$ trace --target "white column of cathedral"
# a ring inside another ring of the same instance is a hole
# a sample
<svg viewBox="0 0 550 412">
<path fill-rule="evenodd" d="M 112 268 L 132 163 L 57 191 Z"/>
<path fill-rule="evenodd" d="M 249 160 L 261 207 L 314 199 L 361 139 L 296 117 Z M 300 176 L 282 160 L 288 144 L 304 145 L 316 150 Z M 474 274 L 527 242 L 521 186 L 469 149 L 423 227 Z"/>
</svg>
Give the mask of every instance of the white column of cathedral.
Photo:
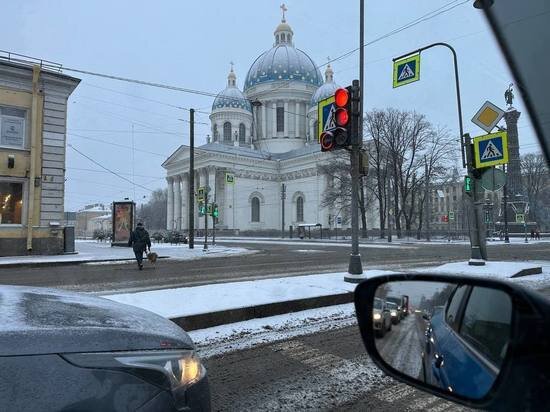
<svg viewBox="0 0 550 412">
<path fill-rule="evenodd" d="M 262 133 L 261 138 L 263 139 L 267 138 L 267 120 L 266 109 L 265 105 L 262 105 L 261 108 L 261 121 Z"/>
<path fill-rule="evenodd" d="M 201 176 L 200 169 L 195 169 L 194 174 L 195 174 L 194 179 L 195 177 L 195 193 L 198 193 L 198 190 L 201 186 L 202 181 L 201 180 Z M 196 229 L 200 229 L 199 225 L 200 219 L 199 221 L 198 210 L 198 200 L 196 196 L 195 199 L 195 206 L 194 215 L 195 223 L 194 228 Z"/>
<path fill-rule="evenodd" d="M 272 105 L 272 130 L 271 137 L 276 137 L 277 135 L 277 106 L 276 102 L 273 102 Z"/>
<path fill-rule="evenodd" d="M 167 183 L 167 221 L 166 225 L 167 225 L 166 229 L 168 230 L 172 230 L 173 228 L 173 214 L 174 198 L 173 187 L 172 183 L 173 179 L 170 177 L 166 177 Z"/>
<path fill-rule="evenodd" d="M 173 187 L 174 209 L 174 214 L 173 218 L 174 222 L 174 227 L 177 231 L 181 229 L 181 176 L 177 175 L 173 180 Z"/>
<path fill-rule="evenodd" d="M 189 174 L 185 172 L 182 176 L 181 199 L 181 229 L 188 229 L 188 210 L 189 198 L 188 200 L 189 192 L 188 194 L 189 188 Z"/>
<path fill-rule="evenodd" d="M 300 104 L 297 100 L 296 102 L 295 107 L 295 113 L 294 117 L 295 119 L 295 136 L 296 138 L 300 137 L 299 124 L 300 126 Z"/>
<path fill-rule="evenodd" d="M 288 120 L 289 120 L 288 101 L 285 101 L 284 104 L 284 117 L 283 115 L 284 121 L 284 134 L 282 135 L 289 137 Z"/>
<path fill-rule="evenodd" d="M 209 203 L 213 203 L 215 201 L 216 197 L 216 187 L 215 189 L 216 183 L 216 171 L 215 167 L 210 167 L 206 168 L 206 175 L 207 181 L 206 185 L 210 187 L 209 198 Z"/>
</svg>

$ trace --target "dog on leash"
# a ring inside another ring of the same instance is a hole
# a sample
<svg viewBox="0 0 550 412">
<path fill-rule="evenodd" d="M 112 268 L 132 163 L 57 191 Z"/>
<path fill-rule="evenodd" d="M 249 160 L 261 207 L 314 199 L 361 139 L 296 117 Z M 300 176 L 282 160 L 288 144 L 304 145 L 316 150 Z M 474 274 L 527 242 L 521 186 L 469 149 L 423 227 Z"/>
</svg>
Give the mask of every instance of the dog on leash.
<svg viewBox="0 0 550 412">
<path fill-rule="evenodd" d="M 147 255 L 147 259 L 153 264 L 157 261 L 158 257 L 158 254 L 154 252 L 149 252 Z"/>
</svg>

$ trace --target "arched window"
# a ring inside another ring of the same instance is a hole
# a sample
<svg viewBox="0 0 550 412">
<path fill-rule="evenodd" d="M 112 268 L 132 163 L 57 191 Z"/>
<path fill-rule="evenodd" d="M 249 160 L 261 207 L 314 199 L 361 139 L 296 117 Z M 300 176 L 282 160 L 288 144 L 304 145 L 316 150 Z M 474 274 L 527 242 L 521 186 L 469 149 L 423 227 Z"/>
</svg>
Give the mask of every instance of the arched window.
<svg viewBox="0 0 550 412">
<path fill-rule="evenodd" d="M 243 144 L 245 143 L 245 135 L 246 129 L 244 123 L 241 123 L 239 126 L 239 142 Z"/>
<path fill-rule="evenodd" d="M 283 34 L 285 33 L 281 34 L 281 41 L 284 42 L 285 42 L 285 34 Z"/>
<path fill-rule="evenodd" d="M 276 35 L 276 42 L 278 45 L 279 41 L 279 35 Z"/>
<path fill-rule="evenodd" d="M 297 198 L 296 203 L 296 220 L 299 222 L 303 222 L 304 220 L 304 200 L 301 196 Z"/>
<path fill-rule="evenodd" d="M 225 122 L 223 126 L 223 137 L 225 142 L 231 142 L 231 123 L 229 122 Z"/>
<path fill-rule="evenodd" d="M 251 221 L 254 222 L 260 222 L 260 199 L 257 197 L 253 197 L 251 200 Z"/>
</svg>

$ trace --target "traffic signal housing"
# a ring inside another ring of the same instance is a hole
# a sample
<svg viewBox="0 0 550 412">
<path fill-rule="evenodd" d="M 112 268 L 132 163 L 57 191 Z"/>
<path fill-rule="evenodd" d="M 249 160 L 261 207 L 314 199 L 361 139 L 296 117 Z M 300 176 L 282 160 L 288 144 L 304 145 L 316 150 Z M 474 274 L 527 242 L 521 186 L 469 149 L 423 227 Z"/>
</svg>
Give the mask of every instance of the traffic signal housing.
<svg viewBox="0 0 550 412">
<path fill-rule="evenodd" d="M 335 149 L 341 149 L 348 148 L 351 144 L 351 126 L 352 122 L 351 97 L 351 86 L 344 88 L 340 88 L 335 91 L 334 98 L 335 98 L 334 103 L 335 110 L 334 111 L 334 121 L 337 128 L 333 131 L 334 139 Z"/>
<path fill-rule="evenodd" d="M 469 176 L 464 176 L 464 192 L 469 195 L 471 195 L 472 191 L 472 178 Z"/>
<path fill-rule="evenodd" d="M 333 117 L 331 122 L 335 126 L 325 131 L 320 135 L 320 143 L 322 152 L 348 148 L 351 144 L 351 136 L 352 116 L 351 103 L 352 99 L 351 92 L 351 86 L 344 88 L 340 88 L 335 91 L 332 115 Z"/>
<path fill-rule="evenodd" d="M 216 204 L 214 204 L 213 207 L 212 215 L 214 218 L 218 218 L 219 214 L 218 205 Z"/>
</svg>

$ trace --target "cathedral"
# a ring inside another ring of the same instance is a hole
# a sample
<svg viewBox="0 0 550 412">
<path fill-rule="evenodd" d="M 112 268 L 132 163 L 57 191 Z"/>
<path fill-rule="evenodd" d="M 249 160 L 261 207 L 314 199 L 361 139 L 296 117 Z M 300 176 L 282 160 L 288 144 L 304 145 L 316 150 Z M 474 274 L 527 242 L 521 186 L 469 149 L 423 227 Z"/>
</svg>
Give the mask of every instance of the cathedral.
<svg viewBox="0 0 550 412">
<path fill-rule="evenodd" d="M 321 224 L 323 228 L 334 227 L 338 213 L 320 205 L 329 179 L 318 171 L 318 165 L 328 160 L 330 154 L 321 152 L 317 139 L 317 102 L 333 94 L 338 87 L 334 81 L 332 67 L 328 65 L 323 76 L 315 63 L 306 53 L 295 46 L 293 29 L 286 21 L 283 8 L 283 18 L 275 30 L 273 46 L 255 59 L 247 73 L 242 92 L 237 83 L 237 76 L 232 66 L 227 77 L 227 86 L 217 96 L 213 102 L 210 116 L 211 134 L 205 145 L 195 148 L 194 176 L 189 176 L 189 147 L 181 146 L 162 164 L 167 173 L 168 191 L 167 229 L 186 230 L 188 226 L 188 200 L 189 178 L 195 179 L 195 192 L 200 187 L 209 187 L 208 200 L 218 205 L 217 228 L 235 233 L 242 231 L 268 232 L 291 226 Z M 195 228 L 202 228 L 204 220 L 195 213 Z"/>
</svg>

